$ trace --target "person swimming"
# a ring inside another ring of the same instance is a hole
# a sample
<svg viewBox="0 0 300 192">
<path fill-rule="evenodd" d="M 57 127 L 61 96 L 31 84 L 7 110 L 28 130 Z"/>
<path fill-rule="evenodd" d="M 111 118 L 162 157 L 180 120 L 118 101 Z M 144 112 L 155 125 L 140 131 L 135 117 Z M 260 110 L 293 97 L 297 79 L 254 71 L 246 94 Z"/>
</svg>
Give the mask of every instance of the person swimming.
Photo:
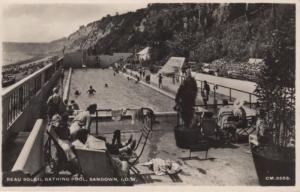
<svg viewBox="0 0 300 192">
<path fill-rule="evenodd" d="M 74 92 L 75 96 L 79 96 L 81 93 L 77 90 Z"/>
<path fill-rule="evenodd" d="M 94 94 L 96 91 L 91 85 L 90 88 L 87 92 L 90 94 L 88 95 L 94 95 Z"/>
</svg>

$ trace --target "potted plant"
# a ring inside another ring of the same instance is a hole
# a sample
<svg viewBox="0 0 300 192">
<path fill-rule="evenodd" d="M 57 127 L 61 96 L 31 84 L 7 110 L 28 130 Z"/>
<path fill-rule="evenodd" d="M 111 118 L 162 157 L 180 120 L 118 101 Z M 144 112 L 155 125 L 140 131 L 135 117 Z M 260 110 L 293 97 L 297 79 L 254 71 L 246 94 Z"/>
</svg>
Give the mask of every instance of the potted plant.
<svg viewBox="0 0 300 192">
<path fill-rule="evenodd" d="M 197 128 L 194 116 L 194 108 L 198 90 L 197 85 L 197 84 L 194 78 L 192 77 L 190 72 L 185 73 L 187 74 L 185 79 L 180 86 L 177 92 L 175 101 L 177 105 L 173 108 L 178 112 L 177 120 L 178 118 L 177 124 L 175 128 L 175 138 L 177 146 L 181 148 L 185 148 L 185 149 L 189 148 L 191 144 L 195 143 L 199 134 L 199 129 L 197 129 Z"/>
<path fill-rule="evenodd" d="M 295 54 L 295 48 L 286 44 L 286 34 L 277 30 L 273 34 L 273 49 L 269 51 L 266 56 L 265 63 L 258 80 L 256 92 L 258 96 L 258 101 L 261 107 L 266 113 L 265 120 L 267 128 L 270 130 L 270 142 L 263 146 L 252 148 L 252 154 L 260 185 L 295 185 L 295 147 L 293 143 L 295 136 Z"/>
</svg>

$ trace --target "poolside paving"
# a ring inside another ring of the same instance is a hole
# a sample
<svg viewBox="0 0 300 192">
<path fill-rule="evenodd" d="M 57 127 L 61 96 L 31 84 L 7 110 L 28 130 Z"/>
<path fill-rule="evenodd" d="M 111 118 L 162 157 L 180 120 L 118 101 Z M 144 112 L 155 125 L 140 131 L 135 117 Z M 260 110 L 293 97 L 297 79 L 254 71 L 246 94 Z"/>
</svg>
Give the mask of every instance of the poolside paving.
<svg viewBox="0 0 300 192">
<path fill-rule="evenodd" d="M 131 172 L 131 176 L 135 179 L 134 185 L 175 185 L 228 186 L 241 186 L 258 185 L 258 181 L 251 153 L 248 153 L 249 149 L 248 143 L 242 143 L 218 146 L 210 148 L 208 155 L 208 159 L 203 159 L 205 156 L 205 152 L 192 152 L 192 158 L 189 158 L 189 150 L 183 149 L 177 147 L 174 135 L 174 128 L 176 124 L 176 115 L 166 117 L 161 116 L 157 117 L 158 123 L 155 123 L 148 142 L 137 166 L 140 171 L 140 176 L 144 179 L 142 180 Z M 86 105 L 87 100 L 91 100 L 99 102 L 106 101 L 99 106 L 112 106 L 111 99 L 115 97 L 115 102 L 120 103 L 112 108 L 118 108 L 124 98 L 118 99 L 116 92 L 107 93 L 103 86 L 103 82 L 113 79 L 118 84 L 114 85 L 111 81 L 109 86 L 113 86 L 122 85 L 118 91 L 122 94 L 129 93 L 124 89 L 135 88 L 139 86 L 141 90 L 143 86 L 147 86 L 157 91 L 151 91 L 151 95 L 148 95 L 149 100 L 142 100 L 143 104 L 156 98 L 152 94 L 162 94 L 162 91 L 166 92 L 164 97 L 173 102 L 173 99 L 180 84 L 173 84 L 171 80 L 167 85 L 167 79 L 165 79 L 163 88 L 160 90 L 155 82 L 155 78 L 153 78 L 149 86 L 142 80 L 143 83 L 136 84 L 131 80 L 127 82 L 126 78 L 122 75 L 117 75 L 113 78 L 110 69 L 104 73 L 99 70 L 89 70 L 83 77 L 79 71 L 75 72 L 77 78 L 74 78 L 77 82 L 71 81 L 71 98 L 75 98 L 72 94 L 75 88 L 79 87 L 83 92 L 84 86 L 88 86 L 91 83 L 96 86 L 96 90 L 101 90 L 99 96 L 93 98 L 86 96 L 79 96 L 82 98 L 76 98 L 79 104 Z M 133 125 L 131 120 L 104 122 L 98 123 L 98 134 L 105 137 L 110 143 L 114 130 L 120 129 L 122 133 L 122 141 L 126 141 L 131 135 L 137 140 L 140 135 L 140 125 L 136 121 Z M 182 171 L 174 176 L 158 176 L 142 164 L 154 158 L 169 159 L 176 161 L 181 165 Z M 172 111 L 173 103 L 167 103 L 160 101 L 155 101 L 156 105 L 169 105 L 168 110 L 161 111 Z M 96 126 L 93 122 L 91 129 L 92 133 L 96 133 Z M 94 78 L 102 76 L 102 81 L 91 79 L 91 74 Z M 128 103 L 133 101 L 134 97 L 129 97 Z M 218 97 L 219 101 L 223 98 Z M 217 112 L 216 108 L 213 112 Z M 201 102 L 201 97 L 198 101 Z"/>
<path fill-rule="evenodd" d="M 168 117 L 157 117 L 158 123 L 155 123 L 148 142 L 137 166 L 140 171 L 140 177 L 138 177 L 131 172 L 131 176 L 135 179 L 134 185 L 179 185 L 224 186 L 241 186 L 258 185 L 257 177 L 251 154 L 247 152 L 249 149 L 248 143 L 243 143 L 224 145 L 210 148 L 208 154 L 208 158 L 205 160 L 205 152 L 192 152 L 192 158 L 189 158 L 189 150 L 178 148 L 176 145 L 174 134 L 174 129 L 176 122 L 176 116 L 170 116 Z M 153 171 L 142 165 L 144 163 L 154 158 L 169 159 L 175 161 L 181 165 L 182 171 L 174 176 L 165 175 L 163 176 L 156 176 Z M 138 124 L 132 125 L 129 120 L 122 122 L 113 122 L 113 126 L 106 126 L 101 123 L 100 135 L 105 136 L 107 141 L 111 142 L 113 130 L 120 129 L 122 133 L 122 141 L 126 141 L 131 134 L 136 139 L 140 137 L 139 126 Z M 139 178 L 142 177 L 144 181 Z"/>
</svg>

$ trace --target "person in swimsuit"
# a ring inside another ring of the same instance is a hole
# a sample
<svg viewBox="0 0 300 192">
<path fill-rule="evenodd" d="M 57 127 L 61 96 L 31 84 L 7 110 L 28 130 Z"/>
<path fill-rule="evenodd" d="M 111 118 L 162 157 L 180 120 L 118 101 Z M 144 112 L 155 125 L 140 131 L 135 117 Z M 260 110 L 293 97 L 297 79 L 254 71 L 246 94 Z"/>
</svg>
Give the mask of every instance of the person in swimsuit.
<svg viewBox="0 0 300 192">
<path fill-rule="evenodd" d="M 70 129 L 71 138 L 72 137 L 74 137 L 77 133 L 78 131 L 82 129 L 86 129 L 89 133 L 90 132 L 91 118 L 91 114 L 93 114 L 95 113 L 97 109 L 97 105 L 95 104 L 91 104 L 91 105 L 87 107 L 86 111 L 83 111 L 76 115 L 69 129 Z"/>
<path fill-rule="evenodd" d="M 87 92 L 90 94 L 88 95 L 94 95 L 94 94 L 96 91 L 91 85 L 90 88 Z"/>
<path fill-rule="evenodd" d="M 74 93 L 76 97 L 80 95 L 80 93 L 77 89 Z"/>
</svg>

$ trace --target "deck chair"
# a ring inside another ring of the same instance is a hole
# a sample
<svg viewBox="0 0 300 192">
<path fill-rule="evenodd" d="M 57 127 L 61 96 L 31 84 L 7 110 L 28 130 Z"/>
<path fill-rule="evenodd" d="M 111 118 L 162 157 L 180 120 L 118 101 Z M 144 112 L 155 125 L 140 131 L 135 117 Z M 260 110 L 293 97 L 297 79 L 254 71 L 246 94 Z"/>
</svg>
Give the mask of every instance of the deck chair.
<svg viewBox="0 0 300 192">
<path fill-rule="evenodd" d="M 65 171 L 63 170 L 70 171 L 71 173 L 75 173 L 76 172 L 83 175 L 81 168 L 79 166 L 75 168 L 73 164 L 68 161 L 65 153 L 53 135 L 48 131 L 47 132 L 48 138 L 45 144 L 45 160 L 48 164 L 51 170 L 52 172 L 53 170 L 54 175 L 58 175 L 60 171 Z M 53 157 L 52 150 L 52 141 L 54 145 L 54 146 L 57 151 L 57 160 Z M 76 151 L 74 150 L 73 150 L 75 154 L 76 156 Z"/>
<path fill-rule="evenodd" d="M 154 121 L 153 115 L 154 115 L 152 110 L 148 108 L 142 108 L 141 110 L 140 108 L 139 118 L 138 118 L 141 123 L 142 121 L 142 124 L 140 129 L 140 133 L 139 140 L 138 138 L 135 147 L 133 148 L 133 152 L 136 154 L 135 157 L 127 159 L 121 159 L 127 161 L 129 168 L 133 173 L 144 181 L 144 179 L 139 175 L 140 171 L 136 168 L 136 165 L 139 161 L 139 159 L 142 155 L 146 145 L 148 141 L 148 139 L 152 129 L 153 119 Z M 116 155 L 110 154 L 109 153 L 110 159 L 115 158 L 116 158 Z"/>
<path fill-rule="evenodd" d="M 256 130 L 253 128 L 256 122 L 256 116 L 247 116 L 246 119 L 246 125 L 243 127 L 238 127 L 239 129 L 237 133 L 238 134 L 242 135 L 244 134 L 248 136 Z"/>
<path fill-rule="evenodd" d="M 219 129 L 215 118 L 202 118 L 201 123 L 201 132 L 203 136 L 209 138 L 213 138 L 215 140 L 219 139 L 218 138 Z"/>
<path fill-rule="evenodd" d="M 203 112 L 200 119 L 199 131 L 197 135 L 193 135 L 190 140 L 189 149 L 189 158 L 191 158 L 192 151 L 193 152 L 200 151 L 204 151 L 206 152 L 205 159 L 207 159 L 208 151 L 210 147 L 210 138 L 212 137 L 215 139 L 217 139 L 217 124 L 215 118 L 213 118 L 213 113 L 211 112 Z"/>
<path fill-rule="evenodd" d="M 143 180 L 145 180 L 139 175 L 140 171 L 136 168 L 136 164 L 140 161 L 139 160 L 142 155 L 146 145 L 148 141 L 149 136 L 151 131 L 151 127 L 147 126 L 149 125 L 144 124 L 141 128 L 140 132 L 141 131 L 139 140 L 137 142 L 136 146 L 133 151 L 135 152 L 136 156 L 134 159 L 131 159 L 127 160 L 129 167 L 129 168 L 132 172 Z"/>
<path fill-rule="evenodd" d="M 192 151 L 193 152 L 200 151 L 204 151 L 206 152 L 205 157 L 205 159 L 207 159 L 208 151 L 210 147 L 210 144 L 208 138 L 201 135 L 196 136 L 198 137 L 196 143 L 194 143 L 190 144 L 189 149 L 189 158 L 191 158 Z"/>
<path fill-rule="evenodd" d="M 223 127 L 224 135 L 226 140 L 232 140 L 236 141 L 236 134 L 237 126 L 239 119 L 239 117 L 237 116 L 228 116 L 226 120 L 223 123 Z"/>
</svg>

